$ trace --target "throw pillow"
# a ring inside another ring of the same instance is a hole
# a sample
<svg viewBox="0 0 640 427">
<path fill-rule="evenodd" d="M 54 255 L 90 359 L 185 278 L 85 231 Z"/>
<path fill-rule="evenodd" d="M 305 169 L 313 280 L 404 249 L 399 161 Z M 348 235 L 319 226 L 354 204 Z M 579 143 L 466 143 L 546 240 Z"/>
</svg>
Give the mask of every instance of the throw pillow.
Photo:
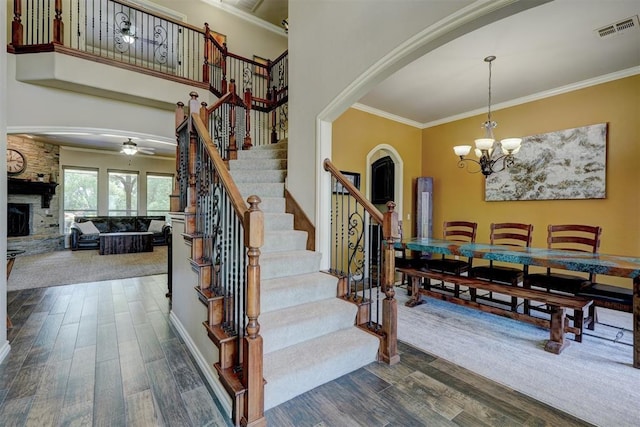
<svg viewBox="0 0 640 427">
<path fill-rule="evenodd" d="M 165 224 L 165 222 L 161 220 L 151 220 L 148 229 L 149 232 L 157 233 L 161 233 Z"/>
<path fill-rule="evenodd" d="M 81 234 L 99 234 L 100 232 L 97 228 L 93 223 L 92 221 L 86 221 L 88 222 L 75 223 L 76 227 L 83 233 Z"/>
</svg>

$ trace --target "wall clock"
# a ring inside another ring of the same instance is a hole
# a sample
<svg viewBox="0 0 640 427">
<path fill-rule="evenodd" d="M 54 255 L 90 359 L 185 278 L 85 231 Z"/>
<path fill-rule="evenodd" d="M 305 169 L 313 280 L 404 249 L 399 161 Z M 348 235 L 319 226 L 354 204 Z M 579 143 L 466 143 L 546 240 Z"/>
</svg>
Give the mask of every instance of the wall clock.
<svg viewBox="0 0 640 427">
<path fill-rule="evenodd" d="M 24 171 L 26 167 L 26 159 L 22 153 L 14 149 L 7 149 L 6 158 L 7 167 L 7 171 L 9 175 L 15 175 L 20 173 Z"/>
</svg>

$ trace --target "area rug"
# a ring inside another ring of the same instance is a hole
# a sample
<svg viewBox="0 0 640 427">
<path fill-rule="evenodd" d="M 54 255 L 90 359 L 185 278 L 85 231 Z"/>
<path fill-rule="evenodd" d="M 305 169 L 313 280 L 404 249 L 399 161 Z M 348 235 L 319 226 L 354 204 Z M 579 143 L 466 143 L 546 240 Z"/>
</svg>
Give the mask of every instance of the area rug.
<svg viewBox="0 0 640 427">
<path fill-rule="evenodd" d="M 53 286 L 108 280 L 162 274 L 166 274 L 168 270 L 168 251 L 166 246 L 155 246 L 153 252 L 106 255 L 99 255 L 98 250 L 88 250 L 76 251 L 66 250 L 26 256 L 17 256 L 7 284 L 8 291 Z"/>
<path fill-rule="evenodd" d="M 640 370 L 632 368 L 633 350 L 631 344 L 631 314 L 599 309 L 599 322 L 594 331 L 588 331 L 581 344 L 573 341 L 559 356 L 544 351 L 544 345 L 549 336 L 548 330 L 533 325 L 434 299 L 425 298 L 426 304 L 411 308 L 405 307 L 406 291 L 399 289 L 398 294 L 398 339 L 461 366 L 598 426 L 639 426 L 640 419 Z"/>
</svg>

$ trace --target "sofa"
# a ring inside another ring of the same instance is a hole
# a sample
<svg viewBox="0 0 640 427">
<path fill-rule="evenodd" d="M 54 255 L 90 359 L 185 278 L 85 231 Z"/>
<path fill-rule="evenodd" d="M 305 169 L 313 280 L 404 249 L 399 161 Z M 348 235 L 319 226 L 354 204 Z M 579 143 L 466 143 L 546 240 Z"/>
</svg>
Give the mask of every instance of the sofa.
<svg viewBox="0 0 640 427">
<path fill-rule="evenodd" d="M 75 217 L 73 224 L 70 227 L 70 246 L 72 250 L 99 249 L 99 233 L 106 233 L 129 232 L 145 232 L 149 231 L 153 232 L 152 243 L 154 246 L 165 245 L 169 242 L 169 238 L 171 231 L 171 226 L 167 224 L 164 216 L 99 216 L 95 217 Z"/>
</svg>

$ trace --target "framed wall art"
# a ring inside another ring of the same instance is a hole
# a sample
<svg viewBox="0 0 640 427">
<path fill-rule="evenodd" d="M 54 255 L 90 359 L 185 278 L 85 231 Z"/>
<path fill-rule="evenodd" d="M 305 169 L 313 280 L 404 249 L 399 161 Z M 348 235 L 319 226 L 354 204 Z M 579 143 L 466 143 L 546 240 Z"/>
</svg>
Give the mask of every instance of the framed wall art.
<svg viewBox="0 0 640 427">
<path fill-rule="evenodd" d="M 485 201 L 588 199 L 601 199 L 606 197 L 606 157 L 607 123 L 586 126 L 524 137 L 519 152 L 515 154 L 515 163 L 512 167 L 488 176 L 485 183 Z"/>
</svg>

